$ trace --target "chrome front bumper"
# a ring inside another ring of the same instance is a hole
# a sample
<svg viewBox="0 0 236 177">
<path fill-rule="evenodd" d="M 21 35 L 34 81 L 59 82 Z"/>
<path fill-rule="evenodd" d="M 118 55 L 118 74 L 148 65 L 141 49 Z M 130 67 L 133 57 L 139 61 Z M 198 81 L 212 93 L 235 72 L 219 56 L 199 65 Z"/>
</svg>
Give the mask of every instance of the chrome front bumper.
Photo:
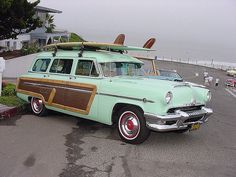
<svg viewBox="0 0 236 177">
<path fill-rule="evenodd" d="M 148 113 L 144 113 L 144 116 L 146 120 L 146 124 L 149 129 L 153 129 L 152 130 L 161 132 L 179 130 L 189 128 L 192 124 L 197 123 L 202 124 L 208 121 L 208 117 L 213 113 L 213 110 L 209 108 L 203 107 L 199 110 L 191 111 L 186 111 L 176 110 L 175 113 L 169 114 L 162 116 L 157 115 Z"/>
</svg>

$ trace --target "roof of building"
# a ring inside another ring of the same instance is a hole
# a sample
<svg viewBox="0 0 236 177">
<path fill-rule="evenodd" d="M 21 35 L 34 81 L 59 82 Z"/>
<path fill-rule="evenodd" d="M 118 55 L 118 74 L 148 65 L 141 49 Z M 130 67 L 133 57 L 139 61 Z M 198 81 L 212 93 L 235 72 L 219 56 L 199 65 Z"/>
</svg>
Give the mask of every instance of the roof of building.
<svg viewBox="0 0 236 177">
<path fill-rule="evenodd" d="M 98 63 L 111 62 L 126 62 L 139 63 L 143 63 L 143 62 L 135 58 L 125 54 L 115 53 L 117 52 L 99 51 L 84 51 L 82 56 L 84 56 L 81 58 L 94 58 L 96 59 Z M 77 58 L 80 51 L 75 51 L 77 50 L 71 51 L 58 50 L 57 54 L 56 52 L 56 57 L 64 57 L 69 58 L 69 57 L 73 58 Z M 38 55 L 38 57 L 47 57 L 52 56 L 53 51 L 49 52 L 43 52 Z"/>
<path fill-rule="evenodd" d="M 38 11 L 42 12 L 55 13 L 61 13 L 63 12 L 55 9 L 53 9 L 41 6 L 37 6 L 34 8 Z"/>
</svg>

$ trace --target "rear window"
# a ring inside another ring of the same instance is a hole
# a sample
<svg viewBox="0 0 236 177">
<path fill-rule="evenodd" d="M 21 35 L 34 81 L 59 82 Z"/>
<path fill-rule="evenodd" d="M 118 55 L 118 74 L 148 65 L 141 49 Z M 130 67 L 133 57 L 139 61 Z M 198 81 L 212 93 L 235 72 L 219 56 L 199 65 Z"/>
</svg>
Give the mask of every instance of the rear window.
<svg viewBox="0 0 236 177">
<path fill-rule="evenodd" d="M 51 73 L 55 73 L 70 74 L 71 72 L 72 65 L 73 63 L 73 59 L 55 59 L 53 62 L 51 67 L 50 70 Z"/>
<path fill-rule="evenodd" d="M 39 72 L 46 72 L 47 69 L 50 63 L 51 59 L 38 59 L 35 63 L 32 69 L 32 71 Z"/>
</svg>

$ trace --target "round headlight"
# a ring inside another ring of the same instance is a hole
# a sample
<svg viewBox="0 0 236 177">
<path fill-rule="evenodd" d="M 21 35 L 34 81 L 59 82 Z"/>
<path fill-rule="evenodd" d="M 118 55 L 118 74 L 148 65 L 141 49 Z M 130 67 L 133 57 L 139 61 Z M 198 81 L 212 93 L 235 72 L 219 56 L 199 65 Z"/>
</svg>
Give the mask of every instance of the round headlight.
<svg viewBox="0 0 236 177">
<path fill-rule="evenodd" d="M 210 101 L 212 96 L 210 91 L 208 91 L 207 94 L 207 101 L 209 102 Z"/>
<path fill-rule="evenodd" d="M 173 97 L 172 91 L 171 93 L 170 91 L 166 94 L 165 99 L 167 104 L 169 104 Z"/>
</svg>

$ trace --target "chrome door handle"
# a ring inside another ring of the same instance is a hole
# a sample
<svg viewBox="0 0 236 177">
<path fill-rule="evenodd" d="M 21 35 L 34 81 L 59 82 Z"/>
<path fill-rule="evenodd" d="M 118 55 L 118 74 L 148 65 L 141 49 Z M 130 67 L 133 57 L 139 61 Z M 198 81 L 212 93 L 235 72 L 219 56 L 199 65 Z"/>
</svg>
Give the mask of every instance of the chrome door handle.
<svg viewBox="0 0 236 177">
<path fill-rule="evenodd" d="M 70 76 L 69 79 L 76 79 L 76 77 L 74 76 Z"/>
</svg>

